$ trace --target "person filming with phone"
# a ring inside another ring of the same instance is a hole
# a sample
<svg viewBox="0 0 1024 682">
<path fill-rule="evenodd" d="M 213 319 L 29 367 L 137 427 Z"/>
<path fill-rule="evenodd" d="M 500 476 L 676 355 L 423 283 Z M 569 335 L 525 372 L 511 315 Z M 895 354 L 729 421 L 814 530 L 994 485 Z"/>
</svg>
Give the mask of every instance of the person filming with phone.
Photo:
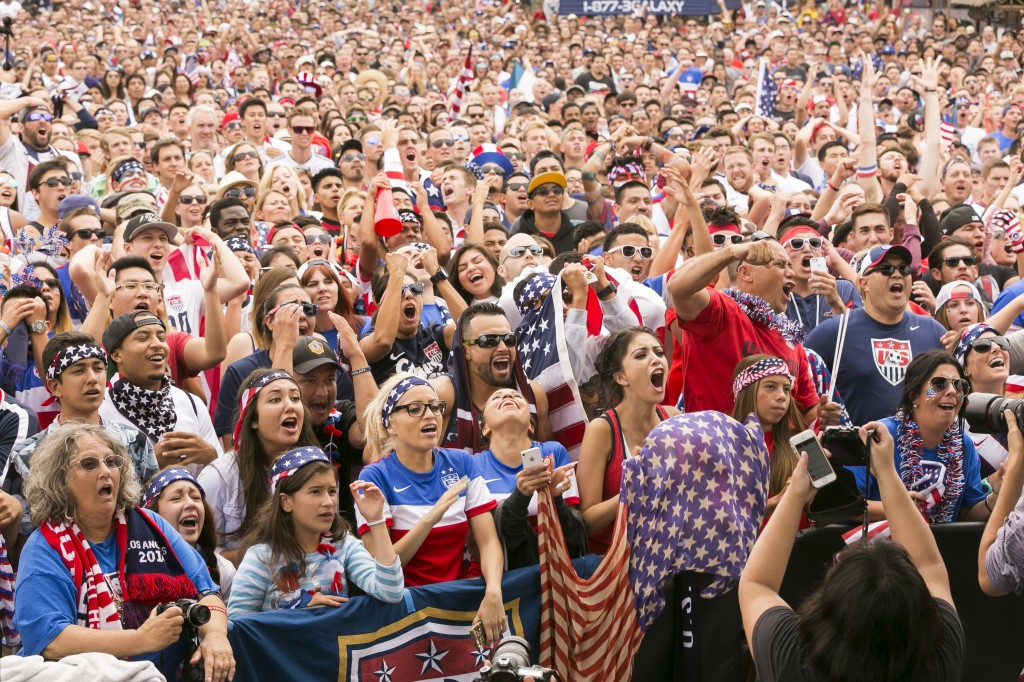
<svg viewBox="0 0 1024 682">
<path fill-rule="evenodd" d="M 760 682 L 816 680 L 836 680 L 874 682 L 904 680 L 961 680 L 965 656 L 965 637 L 952 597 L 949 578 L 933 536 L 913 499 L 908 494 L 895 460 L 891 425 L 872 421 L 859 429 L 860 440 L 867 442 L 873 430 L 877 441 L 870 444 L 870 466 L 890 528 L 892 542 L 858 543 L 840 554 L 819 588 L 795 610 L 779 595 L 802 513 L 817 492 L 808 473 L 808 452 L 802 451 L 786 492 L 750 554 L 739 583 L 739 601 L 745 631 Z M 946 375 L 922 371 L 924 378 Z M 942 363 L 936 371 L 944 371 L 948 365 Z"/>
</svg>

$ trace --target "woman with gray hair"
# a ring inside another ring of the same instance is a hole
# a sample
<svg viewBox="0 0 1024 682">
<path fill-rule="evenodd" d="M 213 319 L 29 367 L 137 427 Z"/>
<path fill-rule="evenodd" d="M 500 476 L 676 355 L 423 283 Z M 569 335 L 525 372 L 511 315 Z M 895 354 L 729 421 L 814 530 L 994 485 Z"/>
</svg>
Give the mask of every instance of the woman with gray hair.
<svg viewBox="0 0 1024 682">
<path fill-rule="evenodd" d="M 151 660 L 166 677 L 175 680 L 186 655 L 182 610 L 173 603 L 183 599 L 198 600 L 212 611 L 208 622 L 197 629 L 201 642 L 190 663 L 204 659 L 206 679 L 219 681 L 233 677 L 235 665 L 226 634 L 226 614 L 223 602 L 200 555 L 160 516 L 136 506 L 141 490 L 125 446 L 94 424 L 68 424 L 43 440 L 36 449 L 25 489 L 34 523 L 39 526 L 23 550 L 15 594 L 15 623 L 22 636 L 22 655 L 41 655 L 49 660 L 86 652 L 104 652 L 120 658 Z M 160 613 L 154 608 L 162 603 L 172 606 Z"/>
</svg>

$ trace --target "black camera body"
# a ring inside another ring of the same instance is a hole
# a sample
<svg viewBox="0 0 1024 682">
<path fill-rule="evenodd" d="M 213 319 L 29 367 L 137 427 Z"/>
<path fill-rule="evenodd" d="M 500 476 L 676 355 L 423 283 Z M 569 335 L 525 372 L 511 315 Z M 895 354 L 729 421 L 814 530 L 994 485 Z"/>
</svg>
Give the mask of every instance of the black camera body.
<svg viewBox="0 0 1024 682">
<path fill-rule="evenodd" d="M 1018 425 L 1024 425 L 1024 400 L 1016 399 L 1008 399 L 998 394 L 972 393 L 966 397 L 967 404 L 964 412 L 964 416 L 972 433 L 983 434 L 1005 434 L 1009 429 L 1003 412 L 1008 409 L 1015 415 Z"/>
<path fill-rule="evenodd" d="M 560 679 L 555 671 L 531 664 L 531 651 L 529 643 L 523 638 L 515 636 L 509 636 L 501 640 L 492 655 L 490 664 L 481 671 L 479 680 L 495 682 L 519 682 L 530 676 L 539 682 Z"/>
<path fill-rule="evenodd" d="M 197 629 L 209 622 L 211 614 L 210 609 L 206 606 L 201 604 L 195 599 L 184 598 L 172 603 L 158 605 L 156 610 L 158 614 L 161 613 L 174 606 L 180 607 L 184 618 L 184 627 L 189 628 Z"/>
<path fill-rule="evenodd" d="M 869 448 L 861 441 L 857 427 L 829 426 L 822 432 L 822 446 L 827 449 L 831 455 L 830 459 L 832 466 L 868 466 L 870 459 Z"/>
</svg>

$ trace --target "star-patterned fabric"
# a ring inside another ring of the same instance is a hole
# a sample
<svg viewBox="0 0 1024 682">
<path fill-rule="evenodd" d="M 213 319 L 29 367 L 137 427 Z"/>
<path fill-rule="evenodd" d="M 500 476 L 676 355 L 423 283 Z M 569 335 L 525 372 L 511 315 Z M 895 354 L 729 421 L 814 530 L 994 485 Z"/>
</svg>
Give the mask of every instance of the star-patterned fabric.
<svg viewBox="0 0 1024 682">
<path fill-rule="evenodd" d="M 965 363 L 966 353 L 970 349 L 970 345 L 984 333 L 991 332 L 997 336 L 1002 336 L 995 328 L 983 323 L 978 323 L 967 326 L 962 332 L 959 341 L 954 351 L 954 355 L 962 367 Z"/>
<path fill-rule="evenodd" d="M 274 489 L 279 481 L 292 475 L 306 465 L 319 461 L 330 464 L 330 460 L 320 447 L 306 446 L 291 450 L 276 460 L 272 468 L 270 479 L 270 488 Z"/>
<path fill-rule="evenodd" d="M 639 457 L 624 461 L 620 499 L 627 509 L 627 538 L 630 549 L 629 573 L 640 627 L 645 631 L 661 612 L 665 602 L 662 587 L 672 576 L 685 570 L 713 576 L 713 581 L 701 594 L 706 598 L 717 596 L 735 586 L 759 531 L 767 499 L 769 471 L 768 456 L 760 423 L 752 415 L 743 425 L 723 413 L 708 411 L 677 415 L 656 426 L 647 437 Z"/>
<path fill-rule="evenodd" d="M 164 470 L 157 476 L 154 477 L 146 489 L 143 500 L 143 506 L 148 507 L 157 499 L 166 487 L 175 482 L 181 480 L 186 480 L 193 484 L 205 499 L 205 491 L 191 472 L 183 468 L 177 467 L 173 467 Z"/>
<path fill-rule="evenodd" d="M 792 380 L 792 374 L 786 362 L 782 358 L 772 357 L 759 360 L 739 373 L 733 383 L 733 393 L 734 399 L 743 390 L 763 378 L 770 376 L 783 376 Z"/>
<path fill-rule="evenodd" d="M 100 346 L 93 344 L 82 344 L 67 347 L 58 352 L 55 356 L 46 374 L 46 379 L 56 379 L 70 366 L 82 360 L 91 358 L 95 358 L 106 361 L 106 354 Z"/>
<path fill-rule="evenodd" d="M 282 379 L 286 379 L 294 383 L 296 379 L 289 373 L 280 369 L 275 369 L 267 373 L 256 378 L 246 389 L 242 391 L 239 403 L 238 419 L 233 430 L 233 444 L 237 450 L 241 435 L 242 423 L 245 412 L 248 406 L 256 397 L 262 389 L 272 382 Z"/>
<path fill-rule="evenodd" d="M 409 390 L 415 386 L 427 386 L 432 388 L 432 385 L 426 380 L 422 378 L 414 376 L 407 376 L 394 387 L 389 394 L 382 408 L 381 417 L 381 422 L 385 429 L 390 425 L 390 417 L 402 396 Z"/>
<path fill-rule="evenodd" d="M 529 303 L 541 295 L 544 291 L 552 288 L 557 280 L 556 276 L 550 274 L 542 273 L 532 277 L 520 292 L 516 300 L 516 304 L 519 311 L 524 317 L 530 312 Z"/>
<path fill-rule="evenodd" d="M 165 375 L 160 389 L 155 391 L 143 388 L 127 381 L 118 374 L 114 374 L 108 385 L 108 393 L 115 408 L 146 435 L 152 442 L 156 442 L 166 433 L 172 430 L 177 422 L 177 417 L 171 392 L 171 383 Z"/>
</svg>

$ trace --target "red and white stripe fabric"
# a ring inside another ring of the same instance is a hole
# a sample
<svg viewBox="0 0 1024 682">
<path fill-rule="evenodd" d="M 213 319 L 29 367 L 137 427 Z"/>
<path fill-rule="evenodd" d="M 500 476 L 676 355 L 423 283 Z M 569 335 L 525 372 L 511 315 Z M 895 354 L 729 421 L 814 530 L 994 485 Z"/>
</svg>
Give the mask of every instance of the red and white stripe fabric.
<svg viewBox="0 0 1024 682">
<path fill-rule="evenodd" d="M 472 55 L 472 44 L 471 44 L 466 56 L 463 68 L 458 78 L 449 108 L 451 118 L 457 118 L 461 110 L 462 100 L 465 93 L 468 88 L 468 84 L 473 80 Z"/>
<path fill-rule="evenodd" d="M 891 533 L 889 527 L 888 521 L 883 520 L 869 524 L 867 541 L 870 542 L 891 538 Z M 862 540 L 863 532 L 863 526 L 859 526 L 854 529 L 843 534 L 843 538 L 847 545 L 853 545 Z"/>
<path fill-rule="evenodd" d="M 572 566 L 551 494 L 546 487 L 538 491 L 538 535 L 540 559 L 541 599 L 539 660 L 541 665 L 556 670 L 562 679 L 577 682 L 602 682 L 630 679 L 635 655 L 643 638 L 637 618 L 629 575 L 630 550 L 626 540 L 626 519 L 629 511 L 620 502 L 610 547 L 593 575 L 587 580 L 580 579 Z"/>
<path fill-rule="evenodd" d="M 952 124 L 943 121 L 940 125 L 940 135 L 943 149 L 947 149 L 948 150 L 952 143 L 954 138 L 955 128 Z"/>
</svg>

